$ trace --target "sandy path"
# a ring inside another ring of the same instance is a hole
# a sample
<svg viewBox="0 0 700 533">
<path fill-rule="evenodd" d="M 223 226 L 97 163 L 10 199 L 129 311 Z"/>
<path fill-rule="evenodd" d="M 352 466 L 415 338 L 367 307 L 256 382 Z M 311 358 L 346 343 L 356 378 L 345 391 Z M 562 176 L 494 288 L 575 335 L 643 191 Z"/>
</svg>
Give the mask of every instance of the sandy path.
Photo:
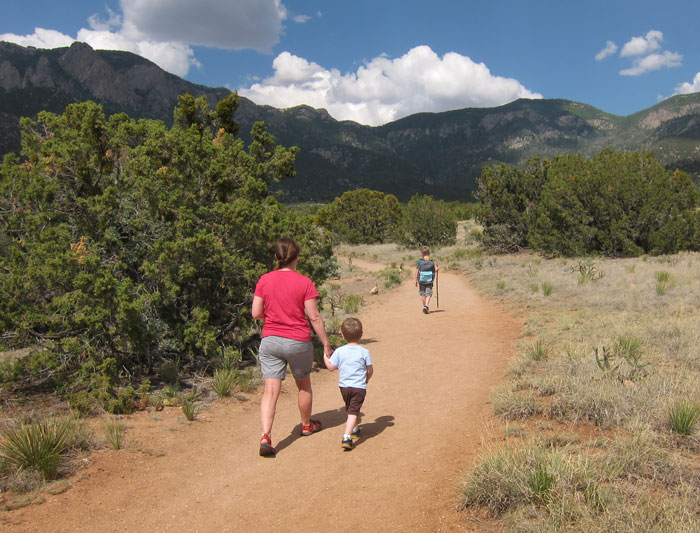
<svg viewBox="0 0 700 533">
<path fill-rule="evenodd" d="M 455 510 L 459 478 L 473 461 L 490 421 L 487 402 L 491 388 L 501 380 L 507 359 L 512 355 L 521 323 L 507 312 L 481 298 L 461 276 L 440 273 L 440 309 L 424 316 L 416 290 L 411 282 L 375 298 L 361 312 L 367 348 L 371 351 L 375 369 L 363 411 L 363 436 L 353 452 L 343 452 L 340 446 L 344 418 L 336 375 L 323 370 L 313 374 L 314 416 L 325 424 L 322 432 L 301 438 L 293 382 L 288 378 L 279 402 L 272 440 L 279 451 L 275 459 L 262 459 L 257 454 L 259 394 L 246 403 L 234 400 L 217 402 L 192 423 L 184 423 L 177 408 L 158 413 L 140 413 L 128 418 L 127 449 L 95 453 L 91 464 L 77 475 L 71 490 L 47 498 L 45 503 L 5 513 L 0 524 L 7 531 L 378 531 L 456 531 L 476 528 Z"/>
</svg>

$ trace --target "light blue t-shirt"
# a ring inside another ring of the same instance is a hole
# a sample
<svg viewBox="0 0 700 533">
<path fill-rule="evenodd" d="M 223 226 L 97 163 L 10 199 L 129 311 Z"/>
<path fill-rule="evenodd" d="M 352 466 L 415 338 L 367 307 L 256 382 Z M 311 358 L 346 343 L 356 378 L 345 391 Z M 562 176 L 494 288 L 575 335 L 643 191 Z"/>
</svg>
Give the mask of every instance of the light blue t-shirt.
<svg viewBox="0 0 700 533">
<path fill-rule="evenodd" d="M 372 364 L 370 353 L 367 349 L 359 345 L 345 345 L 336 349 L 330 358 L 330 362 L 338 368 L 339 376 L 339 386 L 366 389 L 366 367 Z"/>
</svg>

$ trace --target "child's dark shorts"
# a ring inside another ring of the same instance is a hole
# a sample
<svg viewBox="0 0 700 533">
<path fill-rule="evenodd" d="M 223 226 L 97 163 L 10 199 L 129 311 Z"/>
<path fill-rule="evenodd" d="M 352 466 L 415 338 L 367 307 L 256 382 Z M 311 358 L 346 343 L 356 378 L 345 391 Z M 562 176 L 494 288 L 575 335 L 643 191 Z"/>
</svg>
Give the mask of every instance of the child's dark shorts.
<svg viewBox="0 0 700 533">
<path fill-rule="evenodd" d="M 340 387 L 341 394 L 344 400 L 346 408 L 346 413 L 350 415 L 359 415 L 363 403 L 366 395 L 366 389 L 350 387 Z"/>
</svg>

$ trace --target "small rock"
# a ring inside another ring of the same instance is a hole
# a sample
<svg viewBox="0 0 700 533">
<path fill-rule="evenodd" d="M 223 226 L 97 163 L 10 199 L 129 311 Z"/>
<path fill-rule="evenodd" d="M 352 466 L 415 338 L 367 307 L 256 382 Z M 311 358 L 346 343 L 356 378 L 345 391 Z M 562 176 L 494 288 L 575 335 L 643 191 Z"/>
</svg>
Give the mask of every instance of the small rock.
<svg viewBox="0 0 700 533">
<path fill-rule="evenodd" d="M 375 286 L 370 290 L 370 294 L 374 295 L 378 294 L 379 290 L 377 286 Z"/>
<path fill-rule="evenodd" d="M 636 389 L 637 387 L 635 383 L 628 379 L 626 379 L 623 381 L 623 385 L 625 388 L 632 389 Z"/>
</svg>

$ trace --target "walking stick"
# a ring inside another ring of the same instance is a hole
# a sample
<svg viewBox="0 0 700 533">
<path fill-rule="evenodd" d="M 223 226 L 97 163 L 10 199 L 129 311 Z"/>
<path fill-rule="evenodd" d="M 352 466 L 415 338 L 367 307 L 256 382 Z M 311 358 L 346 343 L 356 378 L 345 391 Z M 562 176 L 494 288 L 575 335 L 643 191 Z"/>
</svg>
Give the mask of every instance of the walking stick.
<svg viewBox="0 0 700 533">
<path fill-rule="evenodd" d="M 436 297 L 436 301 L 437 307 L 439 310 L 439 291 L 438 276 L 439 272 L 437 270 L 435 273 L 435 279 Z"/>
</svg>

